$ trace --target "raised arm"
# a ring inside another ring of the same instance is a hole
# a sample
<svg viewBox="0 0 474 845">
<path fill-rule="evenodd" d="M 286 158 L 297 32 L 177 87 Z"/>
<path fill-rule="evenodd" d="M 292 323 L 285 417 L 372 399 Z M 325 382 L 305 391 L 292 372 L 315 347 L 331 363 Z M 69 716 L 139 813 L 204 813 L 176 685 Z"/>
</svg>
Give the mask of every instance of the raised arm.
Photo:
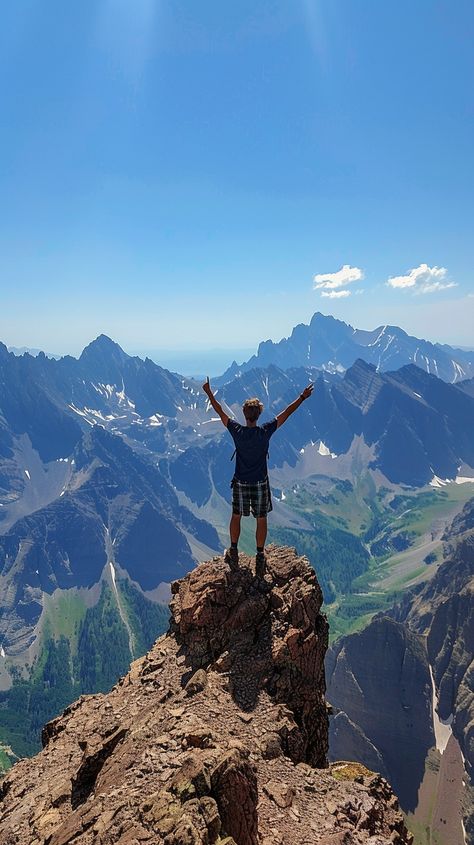
<svg viewBox="0 0 474 845">
<path fill-rule="evenodd" d="M 306 399 L 310 396 L 313 391 L 313 384 L 311 383 L 303 390 L 299 397 L 295 400 L 282 412 L 276 416 L 277 423 L 277 427 L 280 427 L 288 418 L 302 403 Z"/>
<path fill-rule="evenodd" d="M 216 399 L 212 391 L 209 380 L 208 376 L 206 382 L 202 386 L 202 388 L 208 397 L 211 405 L 216 412 L 219 416 L 221 420 L 225 427 L 227 427 L 229 416 L 226 414 L 221 405 Z"/>
</svg>

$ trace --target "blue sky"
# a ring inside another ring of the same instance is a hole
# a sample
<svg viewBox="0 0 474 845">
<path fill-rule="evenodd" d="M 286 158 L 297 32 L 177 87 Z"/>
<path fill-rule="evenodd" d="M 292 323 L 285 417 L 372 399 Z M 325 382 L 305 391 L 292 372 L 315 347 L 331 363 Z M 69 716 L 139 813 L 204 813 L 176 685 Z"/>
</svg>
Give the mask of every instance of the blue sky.
<svg viewBox="0 0 474 845">
<path fill-rule="evenodd" d="M 474 346 L 474 6 L 470 0 L 385 0 L 199 0 L 80 0 L 19 0 L 2 5 L 0 35 L 1 102 L 0 165 L 2 200 L 0 211 L 0 338 L 8 344 L 75 353 L 102 331 L 129 349 L 245 348 L 267 338 L 279 339 L 320 309 L 365 329 L 392 322 L 429 339 Z"/>
</svg>

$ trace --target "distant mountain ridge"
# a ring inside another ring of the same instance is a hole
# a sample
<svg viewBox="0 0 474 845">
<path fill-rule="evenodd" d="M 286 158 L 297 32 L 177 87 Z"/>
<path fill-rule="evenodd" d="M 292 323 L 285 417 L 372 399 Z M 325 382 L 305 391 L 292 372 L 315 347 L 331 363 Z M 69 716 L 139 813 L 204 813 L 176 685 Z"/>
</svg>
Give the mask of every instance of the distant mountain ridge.
<svg viewBox="0 0 474 845">
<path fill-rule="evenodd" d="M 34 739 L 39 712 L 49 719 L 44 692 L 54 674 L 59 652 L 69 655 L 60 701 L 65 705 L 77 693 L 104 688 L 119 675 L 107 662 L 107 644 L 121 637 L 120 664 L 135 656 L 161 625 L 167 583 L 220 550 L 227 537 L 232 443 L 198 383 L 165 369 L 150 360 L 130 356 L 110 338 L 101 334 L 76 358 L 49 359 L 45 354 L 16 356 L 0 343 L 0 589 L 0 706 L 0 729 L 13 730 L 18 705 L 29 726 L 27 738 L 15 735 L 22 748 Z M 311 532 L 311 525 L 304 513 L 286 509 L 283 493 L 308 478 L 323 477 L 353 481 L 365 473 L 373 485 L 441 486 L 447 480 L 474 473 L 474 400 L 467 381 L 451 385 L 411 364 L 388 374 L 358 357 L 342 375 L 307 366 L 251 368 L 217 387 L 218 398 L 231 416 L 241 420 L 242 403 L 249 395 L 261 396 L 267 418 L 280 412 L 313 379 L 314 393 L 271 441 L 270 460 L 274 490 L 274 526 L 289 524 Z M 94 652 L 95 670 L 89 675 L 88 652 Z M 105 623 L 109 639 L 104 641 L 98 633 Z M 80 667 L 80 686 L 76 687 L 76 662 Z M 29 685 L 33 685 L 42 703 L 38 705 Z"/>
<path fill-rule="evenodd" d="M 109 688 L 132 659 L 140 655 L 166 624 L 169 581 L 193 568 L 197 561 L 223 549 L 218 534 L 210 522 L 197 518 L 180 500 L 160 470 L 157 457 L 179 451 L 181 441 L 197 437 L 189 423 L 194 417 L 206 419 L 206 396 L 197 396 L 197 386 L 147 360 L 128 356 L 117 343 L 102 335 L 86 347 L 79 359 L 67 356 L 55 361 L 42 353 L 16 356 L 0 344 L 0 740 L 20 755 L 35 750 L 41 723 L 79 694 Z"/>
<path fill-rule="evenodd" d="M 212 549 L 220 549 L 219 539 L 214 528 L 180 505 L 171 486 L 154 467 L 139 456 L 119 438 L 107 432 L 100 426 L 95 426 L 81 439 L 70 460 L 70 475 L 60 496 L 50 504 L 17 521 L 7 533 L 0 536 L 0 583 L 4 600 L 0 609 L 0 640 L 9 654 L 20 653 L 34 641 L 36 624 L 41 614 L 43 593 L 52 594 L 56 589 L 89 588 L 99 582 L 106 564 L 125 573 L 144 591 L 150 591 L 192 568 L 194 561 L 188 538 L 193 538 Z"/>
<path fill-rule="evenodd" d="M 359 358 L 375 366 L 378 371 L 394 370 L 411 363 L 447 382 L 454 383 L 474 376 L 474 352 L 462 350 L 412 337 L 399 327 L 388 325 L 380 326 L 372 331 L 356 329 L 342 321 L 316 311 L 308 325 L 303 323 L 296 326 L 289 337 L 276 342 L 267 340 L 260 343 L 256 354 L 240 365 L 234 361 L 218 382 L 222 384 L 254 367 L 267 367 L 272 364 L 284 369 L 301 366 L 318 368 L 333 373 L 343 373 Z"/>
<path fill-rule="evenodd" d="M 0 344 L 0 530 L 6 531 L 16 520 L 59 498 L 67 471 L 63 461 L 72 455 L 85 433 L 98 424 L 114 435 L 121 435 L 135 451 L 160 458 L 155 462 L 177 488 L 199 505 L 208 500 L 214 486 L 225 498 L 228 482 L 230 453 L 221 449 L 216 434 L 225 436 L 198 383 L 170 372 L 149 360 L 127 355 L 120 346 L 103 334 L 85 348 L 78 360 L 69 356 L 54 361 L 43 354 L 17 357 Z M 347 368 L 343 377 L 306 365 L 278 367 L 274 364 L 244 370 L 217 388 L 220 399 L 230 413 L 238 418 L 243 401 L 250 395 L 261 395 L 268 417 L 279 412 L 299 393 L 309 379 L 315 380 L 315 392 L 272 442 L 270 465 L 294 467 L 317 451 L 319 460 L 348 454 L 357 438 L 369 448 L 364 460 L 373 469 L 379 469 L 392 483 L 416 486 L 457 478 L 474 466 L 474 398 L 470 380 L 449 384 L 411 363 L 389 373 L 359 357 Z M 334 323 L 341 337 L 347 336 L 347 325 L 316 314 L 310 325 L 326 328 Z M 32 479 L 33 466 L 39 467 Z"/>
<path fill-rule="evenodd" d="M 28 347 L 21 347 L 9 346 L 8 351 L 18 356 L 20 356 L 27 353 L 33 356 L 36 356 L 44 350 L 38 348 Z M 45 355 L 50 358 L 58 359 L 61 357 L 59 354 L 50 352 L 44 352 Z"/>
<path fill-rule="evenodd" d="M 350 452 L 355 441 L 362 439 L 368 448 L 365 459 L 371 469 L 380 470 L 390 482 L 417 487 L 432 483 L 438 486 L 446 479 L 456 479 L 463 464 L 474 468 L 474 397 L 411 364 L 393 373 L 378 373 L 374 366 L 359 359 L 348 369 L 343 378 L 332 378 L 307 368 L 290 368 L 284 371 L 271 364 L 267 369 L 255 368 L 243 373 L 220 388 L 219 396 L 226 408 L 238 410 L 247 395 L 258 395 L 264 400 L 267 418 L 279 412 L 302 390 L 310 377 L 316 378 L 313 394 L 272 439 L 270 447 L 270 466 L 295 468 L 304 460 L 317 471 L 315 461 L 325 460 L 328 473 L 331 461 Z M 199 448 L 193 445 L 174 458 L 170 466 L 172 482 L 199 505 L 209 499 L 213 483 L 222 494 L 228 482 L 230 450 L 220 449 L 213 440 Z"/>
</svg>

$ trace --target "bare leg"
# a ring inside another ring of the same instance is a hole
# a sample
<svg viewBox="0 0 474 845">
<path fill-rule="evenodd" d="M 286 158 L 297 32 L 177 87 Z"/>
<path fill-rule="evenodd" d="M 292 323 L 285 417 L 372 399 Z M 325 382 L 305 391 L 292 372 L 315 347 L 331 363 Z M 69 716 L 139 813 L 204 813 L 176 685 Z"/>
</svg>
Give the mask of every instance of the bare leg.
<svg viewBox="0 0 474 845">
<path fill-rule="evenodd" d="M 238 543 L 241 527 L 241 515 L 239 514 L 232 513 L 230 524 L 230 537 L 231 543 Z"/>
<path fill-rule="evenodd" d="M 267 517 L 266 516 L 262 517 L 257 517 L 256 522 L 256 543 L 257 547 L 264 547 L 267 534 Z"/>
</svg>

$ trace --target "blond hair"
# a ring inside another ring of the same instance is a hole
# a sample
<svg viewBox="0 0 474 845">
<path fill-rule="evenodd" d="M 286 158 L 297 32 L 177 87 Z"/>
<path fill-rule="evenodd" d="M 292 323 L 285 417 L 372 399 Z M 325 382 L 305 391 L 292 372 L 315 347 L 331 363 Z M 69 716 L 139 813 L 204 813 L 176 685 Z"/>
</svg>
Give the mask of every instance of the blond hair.
<svg viewBox="0 0 474 845">
<path fill-rule="evenodd" d="M 255 397 L 256 398 L 247 399 L 244 403 L 242 407 L 243 412 L 244 416 L 247 420 L 251 422 L 255 422 L 263 411 L 263 405 L 259 399 Z"/>
</svg>

